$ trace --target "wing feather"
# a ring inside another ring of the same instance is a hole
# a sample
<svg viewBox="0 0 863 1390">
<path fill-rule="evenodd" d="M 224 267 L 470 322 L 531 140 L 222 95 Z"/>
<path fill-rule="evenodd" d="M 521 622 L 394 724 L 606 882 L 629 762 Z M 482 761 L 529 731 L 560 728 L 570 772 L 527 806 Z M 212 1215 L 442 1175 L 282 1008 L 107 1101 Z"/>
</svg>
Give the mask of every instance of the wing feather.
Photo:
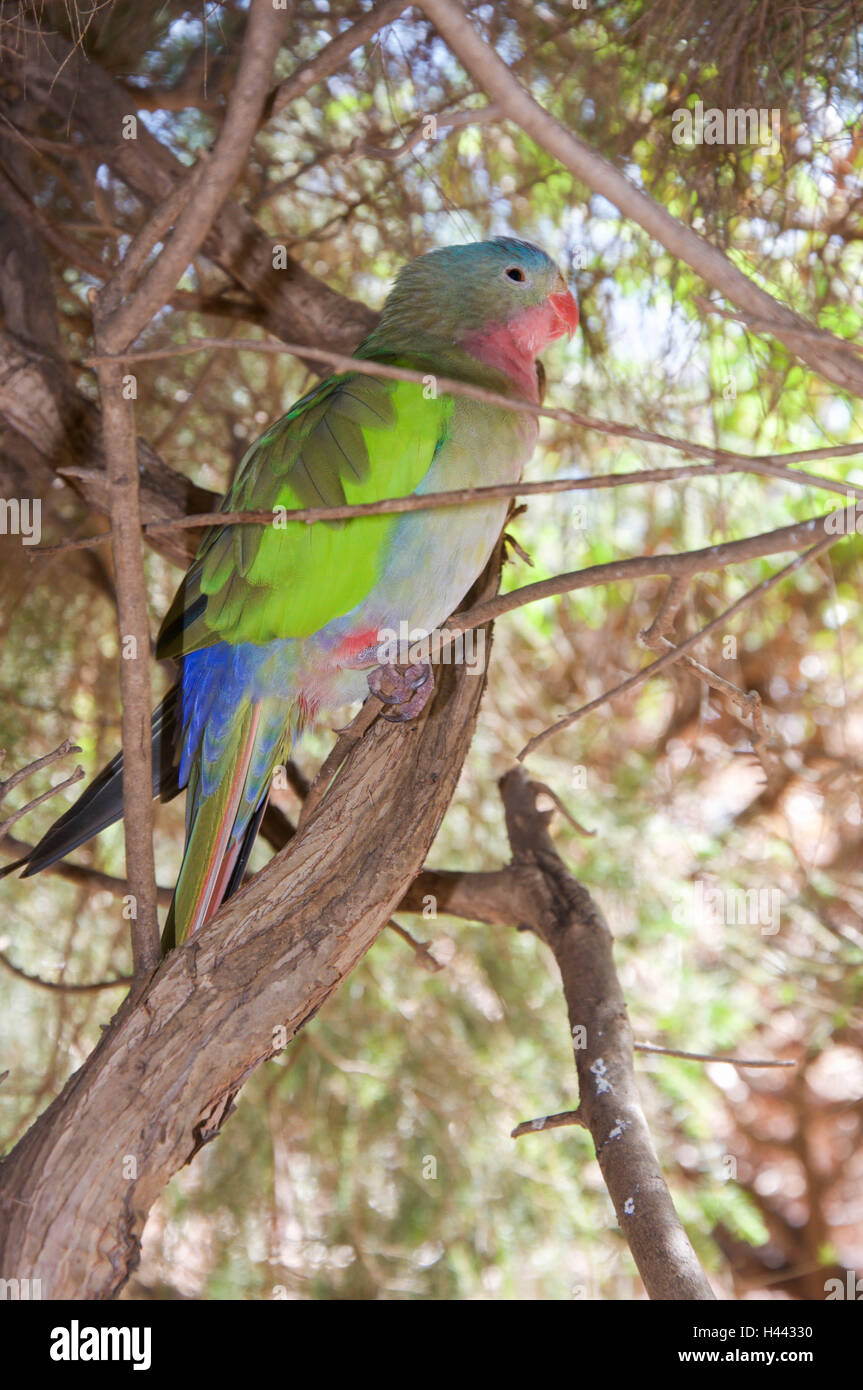
<svg viewBox="0 0 863 1390">
<path fill-rule="evenodd" d="M 157 647 L 158 657 L 175 657 L 222 641 L 263 643 L 277 639 L 308 636 L 358 605 L 374 586 L 398 517 L 376 516 L 324 523 L 280 522 L 276 509 L 369 502 L 412 493 L 423 479 L 448 428 L 453 398 L 428 393 L 421 384 L 347 374 L 329 379 L 301 400 L 245 453 L 222 510 L 275 510 L 275 525 L 226 526 L 209 530 L 162 626 Z M 416 367 L 418 359 L 401 357 L 397 364 Z"/>
</svg>

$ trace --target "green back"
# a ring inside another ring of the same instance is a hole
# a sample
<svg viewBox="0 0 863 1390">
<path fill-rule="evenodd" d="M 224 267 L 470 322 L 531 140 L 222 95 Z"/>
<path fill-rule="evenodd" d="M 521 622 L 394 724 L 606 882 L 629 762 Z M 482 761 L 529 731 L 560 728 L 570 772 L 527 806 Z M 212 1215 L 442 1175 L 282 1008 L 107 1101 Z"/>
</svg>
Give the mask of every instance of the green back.
<svg viewBox="0 0 863 1390">
<path fill-rule="evenodd" d="M 328 523 L 280 522 L 276 513 L 276 525 L 227 525 L 208 532 L 163 624 L 157 648 L 158 657 L 175 657 L 219 641 L 265 643 L 274 639 L 307 637 L 360 603 L 375 585 L 399 516 L 377 516 Z M 331 378 L 303 398 L 247 451 L 221 507 L 225 511 L 287 509 L 369 502 L 412 493 L 425 476 L 446 434 L 453 407 L 452 397 L 436 397 L 421 384 L 349 373 Z M 393 364 L 429 370 L 417 357 L 392 357 Z"/>
</svg>

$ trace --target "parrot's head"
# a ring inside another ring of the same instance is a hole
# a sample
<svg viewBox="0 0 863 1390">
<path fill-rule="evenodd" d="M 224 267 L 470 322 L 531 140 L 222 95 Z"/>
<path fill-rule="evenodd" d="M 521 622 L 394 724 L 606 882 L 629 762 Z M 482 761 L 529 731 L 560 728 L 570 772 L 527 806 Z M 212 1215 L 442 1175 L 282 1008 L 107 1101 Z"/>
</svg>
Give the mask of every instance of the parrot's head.
<svg viewBox="0 0 863 1390">
<path fill-rule="evenodd" d="M 543 251 L 532 243 L 502 236 L 493 240 L 433 250 L 404 266 L 381 313 L 381 337 L 399 337 L 406 341 L 457 344 L 488 365 L 505 370 L 519 385 L 536 378 L 535 358 L 549 343 L 567 333 L 571 336 L 578 324 L 578 306 L 557 264 Z"/>
</svg>

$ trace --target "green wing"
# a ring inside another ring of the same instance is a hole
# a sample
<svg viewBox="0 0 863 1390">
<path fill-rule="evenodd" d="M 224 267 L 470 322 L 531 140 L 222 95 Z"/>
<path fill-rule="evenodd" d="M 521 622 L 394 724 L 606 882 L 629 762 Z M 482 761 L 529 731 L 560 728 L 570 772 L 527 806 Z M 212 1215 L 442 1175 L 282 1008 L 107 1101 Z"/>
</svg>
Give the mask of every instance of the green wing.
<svg viewBox="0 0 863 1390">
<path fill-rule="evenodd" d="M 420 383 L 387 380 L 350 373 L 331 378 L 303 398 L 246 452 L 222 506 L 223 511 L 274 510 L 275 524 L 218 527 L 208 532 L 161 628 L 157 657 L 174 657 L 221 641 L 263 644 L 274 639 L 306 637 L 355 607 L 375 586 L 399 516 L 374 516 L 334 522 L 280 522 L 277 510 L 371 502 L 412 493 L 426 474 L 447 431 L 453 398 L 431 396 Z M 397 365 L 414 366 L 416 361 L 401 357 Z"/>
</svg>

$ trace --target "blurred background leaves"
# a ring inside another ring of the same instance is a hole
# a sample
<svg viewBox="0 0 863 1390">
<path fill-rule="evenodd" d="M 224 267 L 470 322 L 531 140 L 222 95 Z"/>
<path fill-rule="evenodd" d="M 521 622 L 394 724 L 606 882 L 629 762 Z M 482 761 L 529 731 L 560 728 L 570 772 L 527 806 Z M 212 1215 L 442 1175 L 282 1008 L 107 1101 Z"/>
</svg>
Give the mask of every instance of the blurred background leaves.
<svg viewBox="0 0 863 1390">
<path fill-rule="evenodd" d="M 863 940 L 863 645 L 859 544 L 850 539 L 799 572 L 698 650 L 699 659 L 764 701 L 778 772 L 768 785 L 737 710 L 684 671 L 668 672 L 555 736 L 529 762 L 596 838 L 557 821 L 556 842 L 607 912 L 636 1035 L 673 1048 L 795 1059 L 793 1073 L 639 1056 L 644 1103 L 677 1205 L 717 1290 L 729 1297 L 823 1297 L 826 1278 L 862 1264 Z M 552 964 L 533 937 L 433 916 L 403 920 L 444 966 L 430 976 L 389 931 L 285 1055 L 253 1074 L 225 1131 L 175 1179 L 152 1212 L 129 1298 L 635 1298 L 643 1294 L 585 1134 L 574 1128 L 510 1139 L 515 1123 L 577 1103 L 564 1004 Z M 411 10 L 265 127 L 233 197 L 316 278 L 378 308 L 399 265 L 433 246 L 510 232 L 541 243 L 566 268 L 582 305 L 579 335 L 548 353 L 549 402 L 747 454 L 841 445 L 863 437 L 862 405 L 796 364 L 784 347 L 695 304 L 705 285 L 504 119 L 447 130 L 445 116 L 483 103 L 421 13 Z M 782 301 L 851 342 L 861 341 L 863 232 L 860 12 L 856 3 L 591 3 L 504 3 L 468 7 L 520 79 L 559 119 Z M 497 623 L 490 684 L 473 750 L 429 862 L 446 868 L 495 868 L 508 854 L 495 782 L 530 735 L 645 664 L 638 634 L 656 614 L 662 582 L 596 588 L 523 609 Z M 109 548 L 24 563 L 12 537 L 0 537 L 0 744 L 17 767 L 71 736 L 93 773 L 118 747 L 117 651 Z M 504 587 L 626 555 L 695 548 L 819 514 L 830 493 L 743 475 L 532 499 L 512 528 L 535 568 L 513 556 Z M 244 5 L 115 3 L 84 13 L 58 3 L 23 8 L 30 21 L 70 36 L 128 92 L 129 109 L 185 163 L 213 141 L 233 78 Z M 142 204 L 77 134 L 5 82 L 0 67 L 0 114 L 20 132 L 32 205 L 63 238 L 44 244 L 64 354 L 78 364 L 92 347 L 89 296 L 142 219 Z M 137 432 L 197 484 L 221 492 L 248 443 L 313 380 L 299 361 L 245 351 L 138 364 Z M 10 1147 L 92 1048 L 121 993 L 49 993 L 0 971 L 0 1124 Z M 48 875 L 1 884 L 3 953 L 30 973 L 61 982 L 108 979 L 131 965 L 121 898 Z M 260 333 L 252 302 L 202 254 L 147 335 L 159 347 L 201 335 Z M 667 451 L 545 421 L 530 478 L 626 471 L 674 463 Z M 703 106 L 779 109 L 781 147 L 674 144 L 672 113 Z M 704 576 L 693 585 L 674 632 L 686 636 L 779 566 L 771 559 Z M 281 77 L 362 13 L 363 6 L 303 0 L 293 4 Z M 687 909 L 697 886 L 779 892 L 780 926 Z M 93 532 L 103 525 L 67 487 L 40 479 L 45 543 Z M 158 809 L 156 852 L 160 883 L 172 884 L 182 848 L 182 805 Z M 122 832 L 115 826 L 77 854 L 76 861 L 122 877 Z M 146 562 L 154 631 L 181 575 L 152 552 Z M 29 496 L 19 442 L 3 425 L 1 494 Z M 309 775 L 332 743 L 325 731 L 302 745 L 297 760 Z M 54 801 L 15 828 L 33 843 L 59 813 Z M 863 483 L 859 458 L 820 466 L 829 477 Z M 382 160 L 430 115 L 439 133 Z M 95 400 L 93 372 L 78 368 L 78 389 Z M 298 799 L 287 789 L 273 797 L 293 817 Z"/>
</svg>

